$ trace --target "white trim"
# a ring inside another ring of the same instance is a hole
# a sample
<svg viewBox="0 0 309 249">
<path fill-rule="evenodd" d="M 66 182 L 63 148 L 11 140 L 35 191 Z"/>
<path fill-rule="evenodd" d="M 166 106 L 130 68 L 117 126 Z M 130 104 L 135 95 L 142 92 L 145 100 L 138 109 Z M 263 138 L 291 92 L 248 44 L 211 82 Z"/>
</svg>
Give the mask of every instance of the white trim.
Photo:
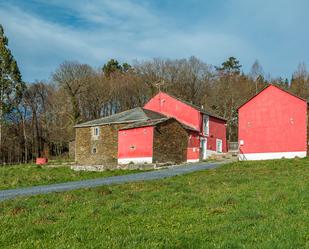
<svg viewBox="0 0 309 249">
<path fill-rule="evenodd" d="M 128 164 L 133 163 L 137 164 L 142 163 L 152 163 L 152 157 L 138 157 L 136 158 L 118 158 L 118 164 Z"/>
<path fill-rule="evenodd" d="M 189 159 L 188 158 L 187 163 L 190 163 L 199 162 L 199 159 Z"/>
<path fill-rule="evenodd" d="M 206 160 L 208 155 L 207 150 L 207 138 L 201 137 L 200 140 L 200 147 L 202 155 L 202 160 Z M 204 146 L 203 148 L 203 144 L 204 142 Z"/>
<path fill-rule="evenodd" d="M 239 160 L 267 160 L 273 159 L 292 158 L 299 157 L 301 158 L 306 157 L 307 153 L 306 151 L 301 151 L 297 152 L 283 152 L 265 153 L 255 153 L 239 154 Z"/>
<path fill-rule="evenodd" d="M 99 138 L 100 133 L 100 129 L 99 126 L 94 126 L 96 127 L 91 127 L 92 139 L 93 140 L 98 140 Z M 96 133 L 97 130 L 97 135 Z"/>
<path fill-rule="evenodd" d="M 99 127 L 94 127 L 93 130 L 94 134 L 92 135 L 96 136 L 99 136 Z"/>
<path fill-rule="evenodd" d="M 216 153 L 221 154 L 223 151 L 223 143 L 222 139 L 216 139 Z M 221 151 L 218 151 L 218 142 L 220 142 Z"/>
<path fill-rule="evenodd" d="M 203 117 L 203 135 L 208 136 L 209 134 L 209 116 L 204 114 Z"/>
</svg>

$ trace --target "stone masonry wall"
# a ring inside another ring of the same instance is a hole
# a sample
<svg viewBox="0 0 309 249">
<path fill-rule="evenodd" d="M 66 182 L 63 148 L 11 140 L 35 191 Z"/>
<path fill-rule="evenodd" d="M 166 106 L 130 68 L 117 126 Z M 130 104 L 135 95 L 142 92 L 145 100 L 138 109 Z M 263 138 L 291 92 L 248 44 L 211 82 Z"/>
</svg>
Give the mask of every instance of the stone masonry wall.
<svg viewBox="0 0 309 249">
<path fill-rule="evenodd" d="M 160 124 L 155 128 L 154 136 L 153 151 L 153 163 L 160 162 L 173 162 L 178 163 L 186 161 L 186 156 L 188 141 L 188 133 L 177 121 L 173 120 L 168 121 Z"/>
<path fill-rule="evenodd" d="M 75 160 L 77 164 L 86 165 L 100 165 L 104 164 L 113 165 L 117 165 L 118 143 L 118 131 L 121 127 L 126 126 L 123 124 L 119 124 L 115 125 L 109 125 L 99 126 L 99 135 L 96 140 L 93 134 L 93 127 L 88 127 L 76 128 L 75 151 Z M 93 152 L 95 147 L 96 153 Z"/>
</svg>

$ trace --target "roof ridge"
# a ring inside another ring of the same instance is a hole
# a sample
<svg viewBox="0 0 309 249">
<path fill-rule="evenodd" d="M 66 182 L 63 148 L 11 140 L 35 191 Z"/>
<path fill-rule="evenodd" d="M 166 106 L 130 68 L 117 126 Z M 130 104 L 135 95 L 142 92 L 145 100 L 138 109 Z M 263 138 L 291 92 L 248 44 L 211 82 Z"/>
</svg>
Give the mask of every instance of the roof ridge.
<svg viewBox="0 0 309 249">
<path fill-rule="evenodd" d="M 162 123 L 168 120 L 172 119 L 174 118 L 167 117 L 165 118 L 154 119 L 144 120 L 143 122 L 143 120 L 131 123 L 126 126 L 121 128 L 120 130 L 125 130 L 130 129 L 143 127 L 150 126 L 154 126 L 160 123 Z"/>
<path fill-rule="evenodd" d="M 139 122 L 149 120 L 155 120 L 164 118 L 168 117 L 165 115 L 139 106 L 134 108 L 117 113 L 97 119 L 91 120 L 75 125 L 74 127 L 78 128 L 79 127 L 85 127 L 101 125 L 113 124 L 128 123 Z"/>
<path fill-rule="evenodd" d="M 215 113 L 214 112 L 216 111 L 210 110 L 205 110 L 200 107 L 199 106 L 189 102 L 189 101 L 184 100 L 177 97 L 172 94 L 161 91 L 160 90 L 159 94 L 162 93 L 167 95 L 183 103 L 184 104 L 188 105 L 197 110 L 200 112 L 201 112 L 209 116 L 210 116 L 226 121 L 226 119 Z"/>
<path fill-rule="evenodd" d="M 130 109 L 116 113 L 106 116 L 102 117 L 99 117 L 101 118 L 90 120 L 79 124 L 87 123 L 88 122 L 95 121 L 103 119 L 107 117 L 116 116 L 121 116 L 119 115 L 123 114 L 127 112 L 130 112 L 136 109 L 140 108 L 142 107 L 137 107 Z"/>
</svg>

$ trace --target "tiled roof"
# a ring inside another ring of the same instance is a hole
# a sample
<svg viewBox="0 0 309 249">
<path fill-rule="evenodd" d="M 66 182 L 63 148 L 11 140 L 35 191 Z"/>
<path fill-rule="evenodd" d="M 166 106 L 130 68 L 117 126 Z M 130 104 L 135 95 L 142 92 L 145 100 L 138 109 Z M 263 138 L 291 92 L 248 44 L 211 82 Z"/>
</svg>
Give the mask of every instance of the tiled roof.
<svg viewBox="0 0 309 249">
<path fill-rule="evenodd" d="M 123 123 L 131 123 L 141 121 L 145 121 L 149 120 L 166 118 L 166 116 L 156 112 L 139 107 L 132 109 L 112 115 L 94 120 L 75 125 L 76 128 L 83 127 L 88 127 L 102 125 L 110 124 Z"/>
</svg>

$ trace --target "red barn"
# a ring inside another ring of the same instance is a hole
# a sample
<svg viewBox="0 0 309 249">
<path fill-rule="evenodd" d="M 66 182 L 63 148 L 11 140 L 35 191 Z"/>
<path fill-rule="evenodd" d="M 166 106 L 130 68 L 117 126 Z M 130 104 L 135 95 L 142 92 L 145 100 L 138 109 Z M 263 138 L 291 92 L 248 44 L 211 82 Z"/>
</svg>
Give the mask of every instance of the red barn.
<svg viewBox="0 0 309 249">
<path fill-rule="evenodd" d="M 239 150 L 239 160 L 254 160 L 277 159 L 283 158 L 306 157 L 307 153 L 307 101 L 281 89 L 273 85 L 271 84 L 240 107 L 238 111 L 239 117 L 239 130 L 238 134 Z"/>
<path fill-rule="evenodd" d="M 215 114 L 172 96 L 162 92 L 160 92 L 149 101 L 144 107 L 144 109 L 159 113 L 167 117 L 167 119 L 174 119 L 180 124 L 187 134 L 178 131 L 176 138 L 172 133 L 164 139 L 168 141 L 161 140 L 162 147 L 167 142 L 174 145 L 168 153 L 172 153 L 172 149 L 176 152 L 179 145 L 172 143 L 182 137 L 186 137 L 186 144 L 184 161 L 191 162 L 196 162 L 201 159 L 205 159 L 212 154 L 227 152 L 226 135 L 226 120 Z M 118 149 L 118 163 L 139 162 L 154 162 L 157 158 L 154 154 L 155 149 L 154 145 L 158 139 L 158 135 L 154 135 L 157 128 L 162 122 L 157 123 L 154 119 L 154 122 L 144 122 L 141 124 L 136 124 L 120 129 L 118 137 L 119 142 Z"/>
</svg>

